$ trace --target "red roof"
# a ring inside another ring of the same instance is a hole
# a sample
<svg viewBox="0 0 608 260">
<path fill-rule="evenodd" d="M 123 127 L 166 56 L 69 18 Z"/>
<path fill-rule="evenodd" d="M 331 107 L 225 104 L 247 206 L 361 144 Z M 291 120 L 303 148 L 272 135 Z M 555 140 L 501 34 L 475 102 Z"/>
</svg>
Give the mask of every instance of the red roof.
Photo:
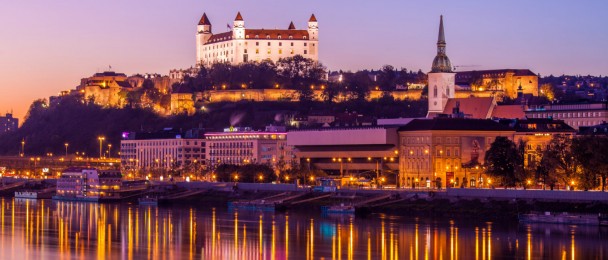
<svg viewBox="0 0 608 260">
<path fill-rule="evenodd" d="M 232 39 L 232 32 L 223 32 L 225 33 L 213 34 L 205 44 L 213 43 L 218 42 L 227 41 Z"/>
<path fill-rule="evenodd" d="M 486 119 L 491 118 L 495 106 L 494 97 L 470 97 L 468 98 L 453 98 L 449 99 L 444 109 L 444 114 L 452 114 L 454 109 L 458 103 L 460 112 L 464 113 L 467 118 Z"/>
<path fill-rule="evenodd" d="M 206 17 L 206 13 L 204 13 L 200 20 L 198 25 L 211 25 L 211 24 L 207 16 Z"/>
<path fill-rule="evenodd" d="M 317 20 L 314 14 L 312 14 L 309 20 L 309 22 L 317 22 Z"/>
<path fill-rule="evenodd" d="M 241 12 L 238 12 L 236 17 L 235 20 L 236 21 L 243 21 L 243 19 L 240 13 Z"/>
<path fill-rule="evenodd" d="M 525 106 L 519 105 L 499 105 L 495 107 L 492 116 L 494 118 L 517 119 L 522 119 L 526 118 L 524 110 L 525 110 Z"/>
<path fill-rule="evenodd" d="M 246 38 L 253 39 L 259 38 L 260 39 L 269 39 L 276 40 L 280 39 L 287 40 L 285 39 L 300 40 L 306 40 L 310 37 L 307 30 L 298 30 L 292 29 L 294 30 L 270 29 L 246 29 L 245 34 Z"/>
</svg>

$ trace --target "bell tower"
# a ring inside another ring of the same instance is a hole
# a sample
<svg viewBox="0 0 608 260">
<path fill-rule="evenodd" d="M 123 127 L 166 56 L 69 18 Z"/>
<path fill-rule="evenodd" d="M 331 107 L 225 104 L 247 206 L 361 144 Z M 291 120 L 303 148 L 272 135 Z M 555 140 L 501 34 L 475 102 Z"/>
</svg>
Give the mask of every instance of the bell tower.
<svg viewBox="0 0 608 260">
<path fill-rule="evenodd" d="M 245 24 L 242 16 L 239 11 L 233 22 L 233 29 L 232 27 L 233 35 L 233 39 L 244 39 L 245 37 Z"/>
<path fill-rule="evenodd" d="M 440 16 L 440 21 L 437 45 L 437 54 L 433 61 L 431 72 L 428 73 L 428 117 L 432 114 L 443 113 L 445 107 L 449 98 L 455 98 L 455 74 L 452 70 L 451 64 L 446 52 L 446 45 L 443 22 L 443 16 Z"/>
</svg>

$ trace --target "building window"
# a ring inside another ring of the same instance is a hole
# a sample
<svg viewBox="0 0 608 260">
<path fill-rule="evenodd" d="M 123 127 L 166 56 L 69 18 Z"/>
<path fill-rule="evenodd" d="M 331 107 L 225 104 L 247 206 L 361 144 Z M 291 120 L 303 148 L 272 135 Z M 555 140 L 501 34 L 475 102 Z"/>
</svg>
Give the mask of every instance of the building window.
<svg viewBox="0 0 608 260">
<path fill-rule="evenodd" d="M 290 35 L 288 38 L 288 39 L 293 39 L 293 36 Z M 293 44 L 293 43 L 292 44 Z M 293 46 L 293 45 L 292 45 Z"/>
<path fill-rule="evenodd" d="M 294 55 L 292 54 L 294 54 L 294 50 L 292 49 L 291 48 L 290 54 Z"/>
<path fill-rule="evenodd" d="M 280 35 L 278 35 L 278 39 L 282 39 L 282 36 Z"/>
<path fill-rule="evenodd" d="M 267 46 L 271 46 L 271 42 L 269 42 L 268 41 Z"/>
<path fill-rule="evenodd" d="M 271 54 L 271 50 L 269 48 L 267 51 L 267 54 Z"/>
<path fill-rule="evenodd" d="M 280 54 L 282 54 L 282 49 L 279 49 L 278 52 Z"/>
<path fill-rule="evenodd" d="M 248 50 L 246 49 L 244 49 L 244 53 L 247 54 L 248 52 Z"/>
<path fill-rule="evenodd" d="M 304 54 L 307 54 L 307 50 L 304 50 Z"/>
<path fill-rule="evenodd" d="M 255 38 L 258 39 L 259 37 L 259 35 L 255 35 Z"/>
<path fill-rule="evenodd" d="M 282 46 L 282 42 L 279 42 L 279 46 Z"/>
<path fill-rule="evenodd" d="M 304 43 L 304 46 L 307 46 L 307 43 Z"/>
<path fill-rule="evenodd" d="M 305 36 L 303 36 L 303 39 L 307 39 L 307 37 Z"/>
<path fill-rule="evenodd" d="M 268 35 L 267 34 L 266 39 L 270 39 L 270 35 Z"/>
<path fill-rule="evenodd" d="M 256 52 L 254 53 L 259 54 L 259 49 L 256 49 Z"/>
<path fill-rule="evenodd" d="M 292 42 L 291 41 L 290 46 L 294 46 L 294 43 Z"/>
<path fill-rule="evenodd" d="M 256 42 L 256 46 L 259 46 L 259 42 Z"/>
</svg>

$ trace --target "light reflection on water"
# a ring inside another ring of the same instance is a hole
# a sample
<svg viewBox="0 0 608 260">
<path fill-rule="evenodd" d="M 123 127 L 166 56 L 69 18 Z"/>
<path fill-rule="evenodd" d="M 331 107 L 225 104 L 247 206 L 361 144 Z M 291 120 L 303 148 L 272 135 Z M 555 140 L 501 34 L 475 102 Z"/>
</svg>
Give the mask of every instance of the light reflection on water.
<svg viewBox="0 0 608 260">
<path fill-rule="evenodd" d="M 483 259 L 506 258 L 529 259 L 543 258 L 556 259 L 608 259 L 605 244 L 607 230 L 591 226 L 501 224 L 488 222 L 467 223 L 462 220 L 439 219 L 429 220 L 381 215 L 375 215 L 365 218 L 353 218 L 349 216 L 329 217 L 312 214 L 292 213 L 279 214 L 252 212 L 231 212 L 220 209 L 206 209 L 202 207 L 146 207 L 124 204 L 104 204 L 4 199 L 0 199 L 0 257 L 7 259 L 27 258 L 62 259 L 88 258 L 107 259 L 202 259 L 427 259 Z"/>
</svg>

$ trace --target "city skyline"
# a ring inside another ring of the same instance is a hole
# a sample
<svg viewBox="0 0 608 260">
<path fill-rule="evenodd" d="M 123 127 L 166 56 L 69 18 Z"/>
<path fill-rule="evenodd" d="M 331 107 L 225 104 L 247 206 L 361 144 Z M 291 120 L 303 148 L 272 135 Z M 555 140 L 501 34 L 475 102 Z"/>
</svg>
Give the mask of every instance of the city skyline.
<svg viewBox="0 0 608 260">
<path fill-rule="evenodd" d="M 507 68 L 528 68 L 542 75 L 580 74 L 603 75 L 608 67 L 608 60 L 602 45 L 608 38 L 608 30 L 602 25 L 601 12 L 608 4 L 598 1 L 590 2 L 585 5 L 562 2 L 552 5 L 520 1 L 508 4 L 473 1 L 454 3 L 403 3 L 392 1 L 382 4 L 394 6 L 388 8 L 369 2 L 348 2 L 344 1 L 292 3 L 265 1 L 233 1 L 228 4 L 217 1 L 182 1 L 176 4 L 163 1 L 147 1 L 145 5 L 115 1 L 106 1 L 102 3 L 82 3 L 78 1 L 66 1 L 47 8 L 42 1 L 10 3 L 0 13 L 0 22 L 7 25 L 0 30 L 6 38 L 0 42 L 1 72 L 0 84 L 3 94 L 0 98 L 0 112 L 13 111 L 16 117 L 23 118 L 30 103 L 35 99 L 56 95 L 59 91 L 74 88 L 82 78 L 106 70 L 111 65 L 113 70 L 130 75 L 136 73 L 154 73 L 167 74 L 170 69 L 191 67 L 195 61 L 195 24 L 205 11 L 213 25 L 214 33 L 227 31 L 237 11 L 241 12 L 248 28 L 283 28 L 293 21 L 297 28 L 303 28 L 312 12 L 318 17 L 320 29 L 320 61 L 331 70 L 377 69 L 385 64 L 428 72 L 434 55 L 439 15 L 444 14 L 446 31 L 447 51 L 454 66 L 463 66 L 461 70 L 473 70 Z"/>
</svg>

